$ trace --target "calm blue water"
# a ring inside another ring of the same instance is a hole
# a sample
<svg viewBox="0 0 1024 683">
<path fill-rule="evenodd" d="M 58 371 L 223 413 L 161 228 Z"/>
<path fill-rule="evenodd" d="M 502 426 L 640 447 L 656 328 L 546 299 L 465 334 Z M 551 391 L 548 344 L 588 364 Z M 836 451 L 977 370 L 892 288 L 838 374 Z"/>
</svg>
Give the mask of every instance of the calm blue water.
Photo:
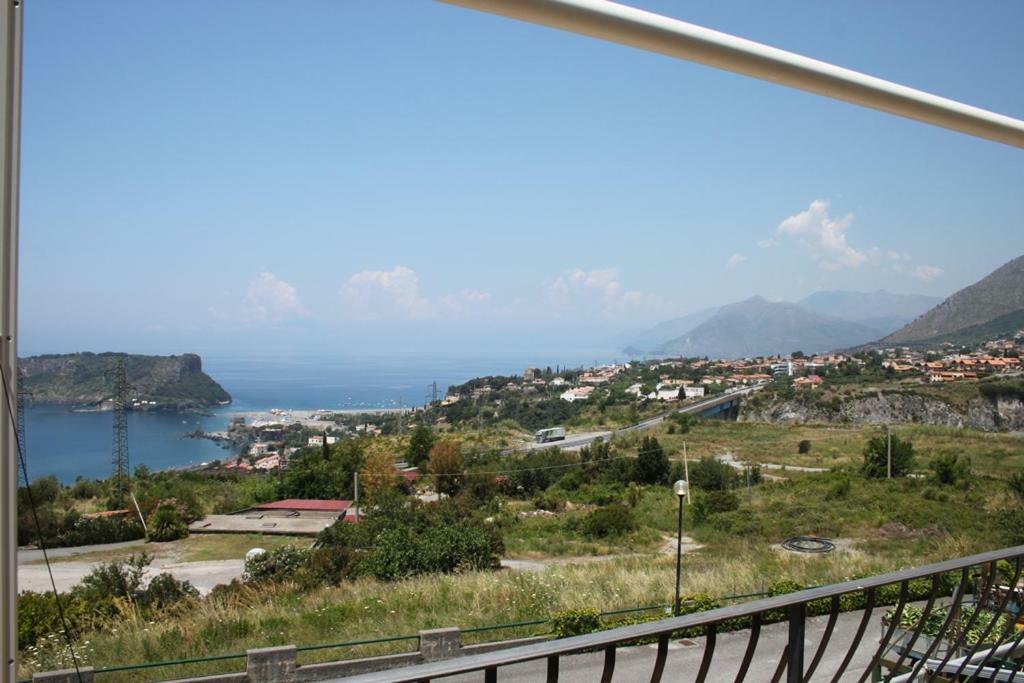
<svg viewBox="0 0 1024 683">
<path fill-rule="evenodd" d="M 223 458 L 231 452 L 206 439 L 186 439 L 181 436 L 199 426 L 208 431 L 225 430 L 230 414 L 279 408 L 302 409 L 365 409 L 423 405 L 430 392 L 429 384 L 436 381 L 442 395 L 447 387 L 481 375 L 521 373 L 527 366 L 586 365 L 605 358 L 592 355 L 560 358 L 542 354 L 531 356 L 446 356 L 434 354 L 402 354 L 383 357 L 342 357 L 294 355 L 232 357 L 203 355 L 204 369 L 233 396 L 233 404 L 214 411 L 212 417 L 193 414 L 128 413 L 129 452 L 132 468 L 142 463 L 155 470 Z M 111 471 L 112 417 L 110 413 L 73 413 L 62 407 L 34 406 L 26 410 L 27 459 L 30 478 L 55 473 L 62 481 L 71 482 L 78 476 L 103 479 Z"/>
</svg>

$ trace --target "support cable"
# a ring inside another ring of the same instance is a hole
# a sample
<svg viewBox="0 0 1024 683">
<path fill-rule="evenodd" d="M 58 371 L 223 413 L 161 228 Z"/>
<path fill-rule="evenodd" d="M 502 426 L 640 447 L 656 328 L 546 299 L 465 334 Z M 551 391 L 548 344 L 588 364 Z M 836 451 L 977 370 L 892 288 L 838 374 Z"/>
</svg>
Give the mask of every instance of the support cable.
<svg viewBox="0 0 1024 683">
<path fill-rule="evenodd" d="M 79 683 L 84 682 L 75 650 L 73 644 L 73 639 L 60 594 L 57 589 L 55 580 L 38 516 L 37 508 L 29 479 L 26 461 L 21 442 L 16 440 L 16 450 L 26 488 L 26 493 L 31 510 L 34 524 L 38 535 L 38 541 L 47 569 L 64 636 L 66 641 L 75 673 Z M 18 426 L 15 414 L 16 408 L 6 371 L 0 362 L 0 374 L 7 411 L 13 429 L 17 432 Z"/>
</svg>

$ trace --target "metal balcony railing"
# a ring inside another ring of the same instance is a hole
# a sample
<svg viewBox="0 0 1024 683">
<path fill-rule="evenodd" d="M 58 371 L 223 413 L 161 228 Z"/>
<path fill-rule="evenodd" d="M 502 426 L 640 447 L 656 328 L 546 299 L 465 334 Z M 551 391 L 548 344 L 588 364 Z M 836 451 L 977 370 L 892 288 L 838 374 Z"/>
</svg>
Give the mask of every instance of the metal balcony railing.
<svg viewBox="0 0 1024 683">
<path fill-rule="evenodd" d="M 619 648 L 642 642 L 657 642 L 648 670 L 651 683 L 662 680 L 669 654 L 670 639 L 698 631 L 704 634 L 704 651 L 695 672 L 684 672 L 686 680 L 704 681 L 716 666 L 725 665 L 724 657 L 716 663 L 716 634 L 739 626 L 749 634 L 742 657 L 730 656 L 729 669 L 737 668 L 735 682 L 751 679 L 788 682 L 881 680 L 899 682 L 940 678 L 948 680 L 1024 681 L 1024 630 L 1015 626 L 1024 595 L 1020 582 L 1024 563 L 1024 545 L 925 566 L 759 600 L 698 613 L 500 651 L 386 671 L 345 679 L 348 683 L 414 683 L 464 674 L 479 674 L 486 683 L 496 682 L 502 669 L 528 662 L 546 662 L 546 681 L 558 681 L 563 657 L 585 653 L 603 653 L 602 683 L 612 682 Z M 758 647 L 764 624 L 783 620 L 787 635 L 782 646 Z M 833 637 L 841 612 L 850 612 L 857 625 L 850 643 L 840 643 Z M 814 615 L 827 619 L 824 629 L 810 640 L 806 621 Z M 821 666 L 828 650 L 843 654 L 837 665 Z M 671 680 L 678 680 L 680 671 L 673 669 Z"/>
</svg>

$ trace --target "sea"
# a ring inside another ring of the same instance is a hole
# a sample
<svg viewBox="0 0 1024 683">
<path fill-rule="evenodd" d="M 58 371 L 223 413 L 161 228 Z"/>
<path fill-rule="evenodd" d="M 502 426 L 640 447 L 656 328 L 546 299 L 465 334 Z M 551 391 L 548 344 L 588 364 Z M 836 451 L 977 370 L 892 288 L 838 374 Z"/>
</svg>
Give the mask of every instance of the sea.
<svg viewBox="0 0 1024 683">
<path fill-rule="evenodd" d="M 224 431 L 233 415 L 268 411 L 273 408 L 302 410 L 325 409 L 357 411 L 422 406 L 431 397 L 435 381 L 441 397 L 448 387 L 479 376 L 520 374 L 528 367 L 576 367 L 612 361 L 612 356 L 590 352 L 565 356 L 555 354 L 469 355 L 414 353 L 377 356 L 285 355 L 203 355 L 203 369 L 232 395 L 232 404 L 200 413 L 130 412 L 127 417 L 130 468 L 143 464 L 153 470 L 187 467 L 234 455 L 216 442 L 184 437 L 199 427 L 205 431 Z M 65 484 L 79 478 L 106 478 L 112 470 L 113 415 L 109 412 L 75 412 L 65 406 L 29 405 L 25 411 L 26 466 L 30 478 L 54 474 Z"/>
</svg>

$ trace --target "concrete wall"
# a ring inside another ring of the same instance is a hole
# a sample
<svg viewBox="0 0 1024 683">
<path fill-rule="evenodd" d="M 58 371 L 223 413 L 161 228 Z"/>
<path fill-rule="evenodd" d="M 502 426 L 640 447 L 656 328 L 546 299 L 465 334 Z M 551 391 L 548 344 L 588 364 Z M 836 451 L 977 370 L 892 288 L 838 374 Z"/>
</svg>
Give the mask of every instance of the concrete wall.
<svg viewBox="0 0 1024 683">
<path fill-rule="evenodd" d="M 415 652 L 303 665 L 297 663 L 298 649 L 294 646 L 264 648 L 247 651 L 245 671 L 175 680 L 170 683 L 307 683 L 413 665 L 426 662 L 503 649 L 544 641 L 547 637 L 535 637 L 463 646 L 461 642 L 461 631 L 457 627 L 422 631 L 419 634 L 419 649 Z M 82 667 L 80 682 L 75 670 L 38 673 L 33 676 L 33 683 L 93 683 L 97 675 L 93 667 Z"/>
</svg>

